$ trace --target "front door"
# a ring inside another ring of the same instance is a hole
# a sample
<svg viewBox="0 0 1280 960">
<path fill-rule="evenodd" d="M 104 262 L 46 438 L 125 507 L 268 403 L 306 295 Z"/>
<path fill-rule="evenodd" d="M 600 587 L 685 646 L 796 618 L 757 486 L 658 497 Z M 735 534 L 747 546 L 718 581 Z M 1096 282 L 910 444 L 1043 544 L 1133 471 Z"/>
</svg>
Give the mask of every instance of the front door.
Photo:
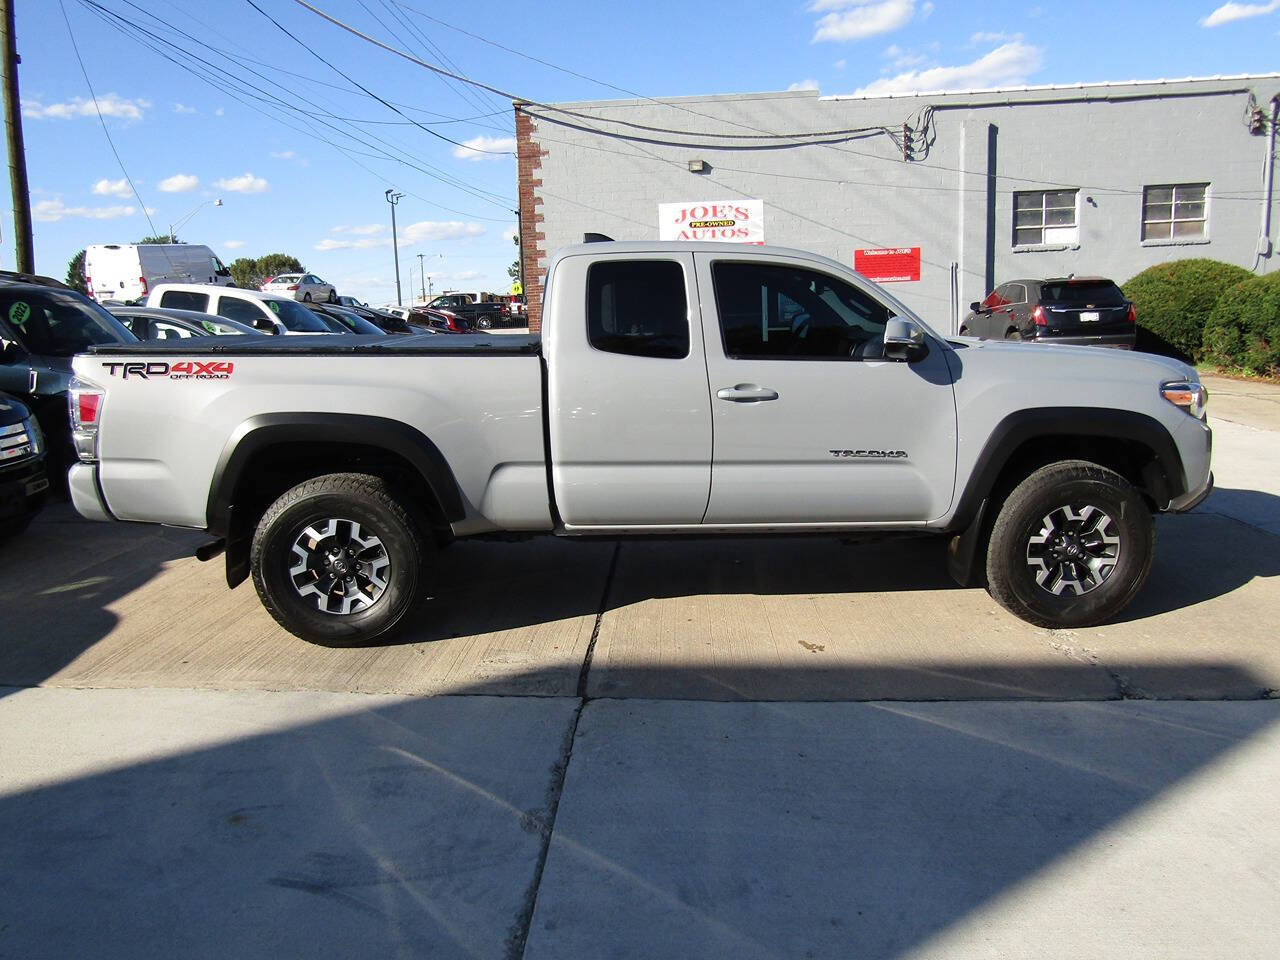
<svg viewBox="0 0 1280 960">
<path fill-rule="evenodd" d="M 706 511 L 711 473 L 711 414 L 692 254 L 654 254 L 571 256 L 559 262 L 544 313 L 554 321 L 542 340 L 549 375 L 548 412 L 555 498 L 560 517 L 567 527 L 698 525 Z"/>
<path fill-rule="evenodd" d="M 868 288 L 802 257 L 790 262 L 761 256 L 698 253 L 697 259 L 714 429 L 712 484 L 705 524 L 811 524 L 926 521 L 943 515 L 951 503 L 955 475 L 956 419 L 951 374 L 940 342 L 930 341 L 927 355 L 911 363 L 883 359 L 883 333 L 892 310 Z"/>
</svg>

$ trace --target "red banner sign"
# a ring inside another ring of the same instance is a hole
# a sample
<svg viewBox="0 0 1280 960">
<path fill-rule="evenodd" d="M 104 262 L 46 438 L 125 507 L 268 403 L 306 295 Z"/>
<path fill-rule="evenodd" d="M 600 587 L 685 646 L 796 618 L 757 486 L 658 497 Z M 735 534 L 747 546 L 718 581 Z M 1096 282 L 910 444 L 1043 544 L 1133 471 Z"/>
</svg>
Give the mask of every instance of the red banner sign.
<svg viewBox="0 0 1280 960">
<path fill-rule="evenodd" d="M 910 248 L 884 248 L 855 250 L 854 259 L 854 268 L 868 278 L 880 282 L 919 281 L 921 268 L 921 247 Z"/>
</svg>

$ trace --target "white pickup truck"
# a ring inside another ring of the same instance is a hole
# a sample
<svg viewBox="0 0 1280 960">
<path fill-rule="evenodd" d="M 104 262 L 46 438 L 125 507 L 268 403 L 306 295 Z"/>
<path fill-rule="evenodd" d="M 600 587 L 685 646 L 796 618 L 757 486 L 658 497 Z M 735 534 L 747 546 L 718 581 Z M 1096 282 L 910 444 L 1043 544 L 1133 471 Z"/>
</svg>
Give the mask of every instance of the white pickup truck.
<svg viewBox="0 0 1280 960">
<path fill-rule="evenodd" d="M 593 243 L 563 250 L 549 266 L 541 336 L 241 338 L 105 346 L 75 358 L 71 410 L 80 461 L 68 476 L 76 508 L 90 519 L 156 522 L 206 530 L 216 539 L 201 556 L 225 550 L 229 586 L 252 576 L 264 605 L 287 630 L 319 644 L 352 644 L 384 636 L 405 622 L 432 587 L 432 556 L 455 539 L 504 533 L 597 537 L 709 534 L 937 535 L 946 544 L 950 571 L 961 583 L 984 582 L 997 602 L 1032 623 L 1056 628 L 1096 624 L 1118 613 L 1142 587 L 1155 549 L 1152 512 L 1189 510 L 1212 489 L 1205 391 L 1191 368 L 1165 358 L 1097 349 L 941 337 L 890 294 L 836 261 L 795 250 L 715 244 Z"/>
</svg>

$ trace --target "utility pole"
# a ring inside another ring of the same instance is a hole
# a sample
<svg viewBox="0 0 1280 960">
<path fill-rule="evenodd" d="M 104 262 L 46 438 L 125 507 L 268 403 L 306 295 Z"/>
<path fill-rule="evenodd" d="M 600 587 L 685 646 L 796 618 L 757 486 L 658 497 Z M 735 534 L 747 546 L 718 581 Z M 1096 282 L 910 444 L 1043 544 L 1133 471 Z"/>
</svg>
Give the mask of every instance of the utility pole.
<svg viewBox="0 0 1280 960">
<path fill-rule="evenodd" d="M 402 302 L 397 239 L 395 210 L 398 202 L 402 197 L 404 193 L 398 193 L 391 189 L 387 189 L 384 196 L 391 207 L 391 216 L 393 239 L 393 255 L 395 266 L 397 305 L 403 306 Z M 8 2 L 8 0 L 0 0 L 0 2 Z"/>
<path fill-rule="evenodd" d="M 423 265 L 424 254 L 418 252 L 417 256 L 420 262 L 420 278 L 422 282 L 422 296 L 424 305 L 427 299 L 425 285 L 426 281 L 425 274 L 425 269 Z"/>
<path fill-rule="evenodd" d="M 17 270 L 21 273 L 34 273 L 34 258 L 29 194 L 21 119 L 18 71 L 19 57 L 16 50 L 14 0 L 0 0 L 0 28 L 3 32 L 0 54 L 2 65 L 3 102 L 5 117 L 12 197 Z"/>
</svg>

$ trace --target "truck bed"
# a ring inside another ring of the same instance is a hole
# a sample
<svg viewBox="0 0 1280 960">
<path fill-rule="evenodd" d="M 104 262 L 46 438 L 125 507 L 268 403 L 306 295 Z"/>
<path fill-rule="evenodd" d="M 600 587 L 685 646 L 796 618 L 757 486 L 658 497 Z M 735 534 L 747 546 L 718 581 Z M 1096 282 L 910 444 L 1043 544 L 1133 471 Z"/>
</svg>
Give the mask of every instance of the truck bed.
<svg viewBox="0 0 1280 960">
<path fill-rule="evenodd" d="M 292 356 L 371 355 L 378 356 L 538 356 L 542 349 L 539 335 L 435 334 L 377 337 L 320 334 L 311 336 L 211 337 L 91 346 L 88 353 L 103 356 L 163 356 L 167 355 Z"/>
</svg>

